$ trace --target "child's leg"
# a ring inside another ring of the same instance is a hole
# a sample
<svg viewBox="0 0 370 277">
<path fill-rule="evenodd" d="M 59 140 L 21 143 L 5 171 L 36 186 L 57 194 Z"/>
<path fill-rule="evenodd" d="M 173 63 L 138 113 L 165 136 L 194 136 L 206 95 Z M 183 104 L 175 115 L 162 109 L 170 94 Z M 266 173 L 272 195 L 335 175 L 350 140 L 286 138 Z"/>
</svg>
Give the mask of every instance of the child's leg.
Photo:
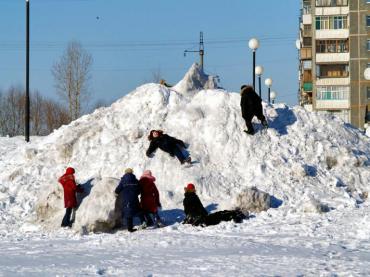
<svg viewBox="0 0 370 277">
<path fill-rule="evenodd" d="M 176 146 L 174 150 L 174 154 L 178 159 L 182 164 L 184 162 L 186 158 L 180 148 L 180 146 L 176 145 Z"/>
<path fill-rule="evenodd" d="M 162 223 L 161 220 L 160 216 L 159 216 L 158 212 L 154 212 L 156 213 L 153 213 L 155 221 L 155 222 L 157 225 Z"/>
<path fill-rule="evenodd" d="M 148 226 L 152 226 L 153 225 L 153 221 L 151 216 L 149 212 L 145 212 L 144 214 L 145 220 Z"/>
<path fill-rule="evenodd" d="M 72 208 L 66 208 L 66 211 L 62 221 L 61 227 L 70 227 L 71 223 L 70 219 L 72 211 Z"/>
<path fill-rule="evenodd" d="M 127 225 L 128 232 L 129 230 L 130 232 L 133 231 L 133 218 L 131 217 L 127 217 L 126 219 Z"/>
</svg>

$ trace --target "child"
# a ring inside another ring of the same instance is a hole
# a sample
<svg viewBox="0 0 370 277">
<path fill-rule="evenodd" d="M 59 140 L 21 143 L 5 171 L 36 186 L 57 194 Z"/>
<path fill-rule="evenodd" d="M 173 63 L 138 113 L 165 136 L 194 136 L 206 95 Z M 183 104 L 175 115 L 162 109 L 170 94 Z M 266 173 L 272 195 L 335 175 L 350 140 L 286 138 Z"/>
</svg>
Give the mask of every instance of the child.
<svg viewBox="0 0 370 277">
<path fill-rule="evenodd" d="M 133 228 L 133 217 L 139 217 L 143 227 L 145 228 L 145 223 L 144 217 L 140 209 L 138 197 L 140 193 L 140 188 L 138 182 L 135 175 L 134 176 L 133 171 L 131 168 L 127 168 L 124 175 L 122 177 L 118 186 L 116 187 L 115 192 L 117 197 L 121 192 L 123 195 L 123 215 L 126 220 L 129 233 L 137 230 Z"/>
<path fill-rule="evenodd" d="M 232 220 L 236 223 L 242 223 L 243 219 L 247 218 L 241 211 L 237 210 L 228 210 L 220 211 L 210 214 L 206 211 L 197 195 L 196 194 L 194 185 L 190 183 L 185 188 L 185 197 L 183 201 L 184 210 L 186 217 L 183 223 L 186 224 L 191 224 L 195 226 L 205 226 L 216 225 L 223 221 L 230 221 Z"/>
<path fill-rule="evenodd" d="M 190 183 L 184 188 L 185 192 L 184 197 L 185 195 L 185 197 L 183 201 L 184 210 L 186 217 L 183 223 L 198 225 L 204 221 L 204 219 L 208 214 L 208 213 L 203 206 L 199 198 L 196 194 L 196 192 L 194 184 Z"/>
<path fill-rule="evenodd" d="M 150 146 L 146 152 L 147 157 L 151 157 L 152 153 L 156 151 L 157 147 L 164 151 L 168 153 L 172 156 L 176 156 L 181 164 L 185 163 L 191 163 L 191 159 L 189 155 L 184 153 L 184 149 L 186 146 L 183 141 L 175 138 L 163 133 L 163 131 L 159 130 L 151 130 L 150 135 L 147 137 L 150 142 Z"/>
<path fill-rule="evenodd" d="M 145 170 L 139 181 L 139 183 L 141 190 L 141 207 L 144 213 L 144 215 L 149 226 L 153 225 L 153 221 L 151 217 L 151 213 L 154 217 L 157 228 L 162 225 L 161 220 L 158 214 L 158 209 L 161 205 L 159 198 L 159 193 L 157 188 L 154 182 L 155 182 L 156 178 L 152 174 L 151 170 Z"/>
<path fill-rule="evenodd" d="M 254 134 L 254 130 L 252 122 L 253 117 L 256 116 L 261 122 L 264 127 L 267 128 L 268 126 L 267 122 L 263 114 L 262 104 L 262 100 L 261 99 L 254 90 L 252 86 L 243 85 L 241 88 L 241 104 L 240 102 L 242 113 L 242 117 L 244 118 L 247 128 L 246 133 L 252 135 Z"/>
<path fill-rule="evenodd" d="M 75 171 L 73 167 L 68 167 L 66 170 L 65 174 L 58 179 L 58 182 L 63 186 L 64 194 L 64 201 L 66 210 L 65 215 L 62 221 L 61 226 L 62 227 L 71 227 L 74 220 L 75 211 L 77 206 L 76 192 L 83 192 L 83 189 L 79 186 L 77 186 L 75 180 L 74 175 Z M 71 219 L 71 215 L 73 212 L 72 221 Z"/>
</svg>

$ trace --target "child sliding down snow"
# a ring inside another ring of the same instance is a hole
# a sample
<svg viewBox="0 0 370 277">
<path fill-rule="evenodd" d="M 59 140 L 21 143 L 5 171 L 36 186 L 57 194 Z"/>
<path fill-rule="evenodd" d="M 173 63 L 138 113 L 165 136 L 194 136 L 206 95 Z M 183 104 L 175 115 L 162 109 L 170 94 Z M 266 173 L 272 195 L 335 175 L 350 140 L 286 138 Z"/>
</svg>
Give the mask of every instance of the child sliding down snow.
<svg viewBox="0 0 370 277">
<path fill-rule="evenodd" d="M 194 226 L 205 226 L 216 225 L 223 221 L 230 221 L 232 220 L 236 223 L 241 223 L 246 217 L 241 211 L 237 210 L 226 210 L 217 212 L 210 214 L 206 211 L 201 202 L 199 198 L 196 194 L 195 187 L 194 185 L 190 183 L 185 188 L 185 197 L 183 201 L 184 210 L 186 217 L 183 223 L 186 224 L 191 224 Z"/>
<path fill-rule="evenodd" d="M 158 210 L 161 206 L 158 189 L 154 183 L 156 179 L 152 174 L 151 170 L 145 170 L 139 181 L 141 192 L 141 207 L 147 222 L 148 226 L 152 226 L 154 224 L 151 216 L 153 215 L 155 222 L 156 227 L 159 227 L 163 225 L 160 218 L 158 214 Z"/>
<path fill-rule="evenodd" d="M 75 171 L 73 167 L 68 167 L 66 170 L 65 174 L 58 179 L 58 182 L 63 186 L 64 194 L 64 201 L 66 210 L 65 215 L 62 221 L 61 226 L 62 227 L 72 227 L 72 225 L 74 221 L 75 213 L 77 205 L 76 192 L 83 192 L 83 190 L 80 186 L 79 184 L 77 187 L 74 176 Z M 71 216 L 72 214 L 72 218 L 71 220 Z"/>
<path fill-rule="evenodd" d="M 159 130 L 151 130 L 150 134 L 147 139 L 150 141 L 150 145 L 147 151 L 146 150 L 146 154 L 149 158 L 155 152 L 158 147 L 163 151 L 168 153 L 172 156 L 176 156 L 181 164 L 185 163 L 191 163 L 191 159 L 189 155 L 185 150 L 186 146 L 183 141 L 175 138 L 163 133 L 163 131 Z"/>
<path fill-rule="evenodd" d="M 123 206 L 123 215 L 126 220 L 129 233 L 137 230 L 133 228 L 133 217 L 139 217 L 141 222 L 142 226 L 145 227 L 145 221 L 144 217 L 140 208 L 138 197 L 140 193 L 140 189 L 138 181 L 131 168 L 127 168 L 124 174 L 115 190 L 116 197 L 122 192 Z"/>
</svg>

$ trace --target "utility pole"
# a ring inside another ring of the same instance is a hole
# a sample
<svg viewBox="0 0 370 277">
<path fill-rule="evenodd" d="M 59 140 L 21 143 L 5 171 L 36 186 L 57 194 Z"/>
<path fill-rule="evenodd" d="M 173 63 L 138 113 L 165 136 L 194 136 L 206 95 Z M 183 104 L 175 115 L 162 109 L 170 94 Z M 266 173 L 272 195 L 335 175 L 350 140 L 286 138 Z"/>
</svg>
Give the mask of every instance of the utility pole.
<svg viewBox="0 0 370 277">
<path fill-rule="evenodd" d="M 200 57 L 200 66 L 202 71 L 204 71 L 204 47 L 203 32 L 200 32 L 199 50 L 185 50 L 184 53 L 184 57 L 187 55 L 185 54 L 190 52 L 194 53 L 199 53 Z"/>
<path fill-rule="evenodd" d="M 25 115 L 25 138 L 26 142 L 30 142 L 30 106 L 29 87 L 29 38 L 30 40 L 29 31 L 29 19 L 30 11 L 29 0 L 26 0 L 26 84 Z"/>
</svg>

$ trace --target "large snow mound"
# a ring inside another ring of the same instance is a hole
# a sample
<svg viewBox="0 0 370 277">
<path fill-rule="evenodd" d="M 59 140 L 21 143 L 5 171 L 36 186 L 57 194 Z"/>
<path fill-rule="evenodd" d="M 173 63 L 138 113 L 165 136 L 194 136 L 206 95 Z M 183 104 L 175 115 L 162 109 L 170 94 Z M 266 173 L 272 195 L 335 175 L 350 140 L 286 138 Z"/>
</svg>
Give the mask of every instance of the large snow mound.
<svg viewBox="0 0 370 277">
<path fill-rule="evenodd" d="M 234 207 L 238 195 L 247 188 L 254 187 L 270 194 L 279 204 L 274 214 L 283 216 L 288 213 L 320 212 L 319 207 L 325 206 L 331 209 L 346 209 L 356 207 L 369 189 L 370 179 L 370 140 L 358 130 L 333 117 L 309 112 L 300 107 L 291 108 L 283 104 L 269 105 L 264 104 L 264 111 L 271 127 L 265 132 L 261 130 L 260 125 L 256 120 L 257 133 L 253 136 L 246 135 L 243 131 L 245 124 L 241 117 L 239 94 L 217 89 L 194 91 L 190 95 L 178 88 L 193 87 L 189 82 L 197 78 L 189 73 L 175 90 L 156 84 L 146 84 L 138 88 L 109 107 L 99 109 L 57 130 L 47 137 L 32 138 L 32 143 L 26 145 L 21 138 L 0 138 L 1 169 L 0 182 L 0 230 L 7 229 L 8 225 L 19 226 L 23 231 L 30 227 L 26 222 L 38 219 L 44 227 L 53 228 L 59 226 L 64 212 L 62 190 L 56 179 L 64 173 L 66 166 L 75 167 L 77 181 L 89 189 L 78 210 L 74 228 L 84 228 L 88 230 L 109 229 L 117 219 L 113 190 L 126 167 L 132 167 L 138 178 L 144 169 L 151 169 L 156 178 L 163 208 L 168 211 L 182 210 L 183 188 L 189 182 L 195 183 L 198 193 L 204 204 L 221 209 Z M 188 143 L 192 159 L 197 162 L 191 167 L 184 167 L 174 158 L 158 149 L 154 158 L 147 158 L 145 152 L 149 144 L 147 135 L 151 129 L 159 129 Z"/>
</svg>

